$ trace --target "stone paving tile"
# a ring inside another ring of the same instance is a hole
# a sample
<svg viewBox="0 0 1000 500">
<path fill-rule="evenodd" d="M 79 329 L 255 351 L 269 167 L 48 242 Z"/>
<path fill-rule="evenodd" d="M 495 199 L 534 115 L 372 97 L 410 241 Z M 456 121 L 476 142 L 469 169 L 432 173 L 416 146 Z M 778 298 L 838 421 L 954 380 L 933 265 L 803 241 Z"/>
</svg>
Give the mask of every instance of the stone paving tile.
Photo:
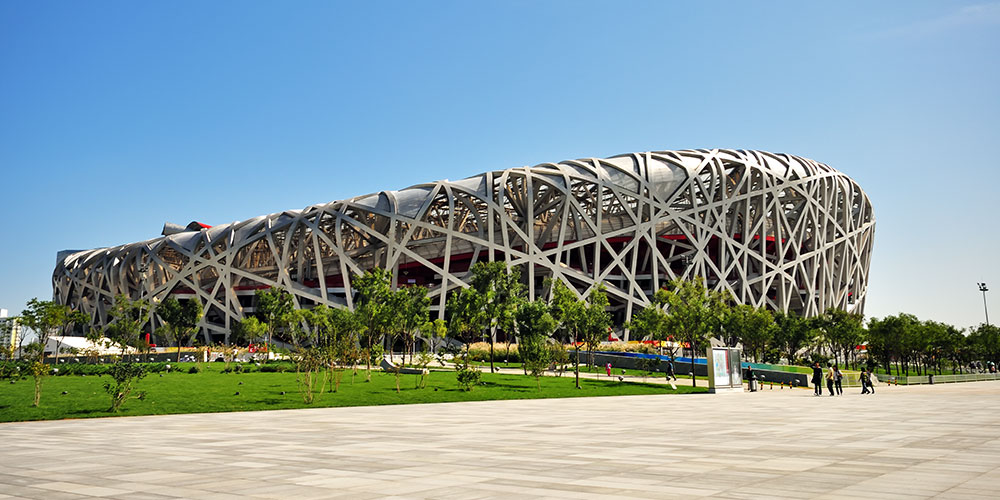
<svg viewBox="0 0 1000 500">
<path fill-rule="evenodd" d="M 650 396 L 512 401 L 163 416 L 0 424 L 0 497 L 49 499 L 98 497 L 161 500 L 165 498 L 318 498 L 430 498 L 448 500 L 491 498 L 731 498 L 932 498 L 957 499 L 998 497 L 1000 469 L 1000 382 L 881 388 L 875 397 L 850 394 L 837 398 L 812 398 L 807 390 L 782 390 L 720 396 Z"/>
</svg>

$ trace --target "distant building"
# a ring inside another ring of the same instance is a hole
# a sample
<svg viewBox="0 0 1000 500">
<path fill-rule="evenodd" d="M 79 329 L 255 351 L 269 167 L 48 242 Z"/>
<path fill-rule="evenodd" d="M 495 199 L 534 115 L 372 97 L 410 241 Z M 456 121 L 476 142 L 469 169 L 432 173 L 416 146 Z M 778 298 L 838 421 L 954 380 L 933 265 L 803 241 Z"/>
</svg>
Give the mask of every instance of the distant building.
<svg viewBox="0 0 1000 500">
<path fill-rule="evenodd" d="M 90 314 L 95 326 L 104 326 L 114 295 L 160 300 L 169 296 L 201 302 L 205 313 L 201 326 L 205 342 L 227 341 L 231 326 L 252 312 L 254 290 L 278 286 L 289 290 L 299 308 L 317 304 L 353 308 L 355 298 L 351 283 L 353 277 L 377 266 L 393 271 L 393 286 L 417 284 L 429 287 L 433 314 L 443 318 L 449 292 L 468 285 L 470 267 L 480 261 L 502 261 L 519 268 L 531 299 L 545 294 L 544 279 L 561 279 L 583 297 L 596 284 L 606 285 L 614 320 L 621 325 L 649 303 L 653 293 L 674 278 L 703 277 L 710 288 L 730 293 L 737 302 L 813 316 L 831 307 L 863 312 L 875 221 L 871 200 L 851 178 L 824 164 L 797 156 L 757 151 L 715 149 L 632 153 L 605 159 L 591 158 L 487 172 L 457 181 L 436 181 L 396 191 L 386 191 L 211 227 L 196 222 L 183 226 L 166 224 L 160 237 L 136 243 L 60 255 L 53 277 L 54 300 Z M 359 175 L 381 175 L 375 169 Z"/>
<path fill-rule="evenodd" d="M 12 352 L 17 349 L 21 333 L 21 327 L 17 318 L 9 319 L 9 325 L 7 324 L 0 326 L 0 346 L 6 348 L 10 348 Z M 7 323 L 7 321 L 2 321 L 9 318 L 7 309 L 0 309 L 0 322 Z"/>
</svg>

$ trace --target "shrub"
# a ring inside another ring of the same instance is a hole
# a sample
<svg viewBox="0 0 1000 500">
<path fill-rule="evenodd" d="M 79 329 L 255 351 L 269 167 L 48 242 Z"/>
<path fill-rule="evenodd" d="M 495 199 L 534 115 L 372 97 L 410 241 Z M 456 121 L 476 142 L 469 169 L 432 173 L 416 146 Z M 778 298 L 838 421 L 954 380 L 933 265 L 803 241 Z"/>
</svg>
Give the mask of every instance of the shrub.
<svg viewBox="0 0 1000 500">
<path fill-rule="evenodd" d="M 199 365 L 194 365 L 189 368 L 188 373 L 191 374 L 197 374 L 201 372 L 201 367 L 200 369 Z"/>
<path fill-rule="evenodd" d="M 457 374 L 457 382 L 467 391 L 471 391 L 474 386 L 480 383 L 482 373 L 479 369 L 472 365 L 460 365 Z"/>
<path fill-rule="evenodd" d="M 285 363 L 269 363 L 261 365 L 258 369 L 259 372 L 276 373 L 282 373 L 290 371 L 291 368 L 289 364 Z"/>
<path fill-rule="evenodd" d="M 496 343 L 494 346 L 494 362 L 503 362 L 507 361 L 516 363 L 521 361 L 516 343 L 511 344 L 509 352 L 505 343 Z M 479 342 L 469 345 L 469 356 L 472 361 L 489 362 L 490 358 L 489 344 L 485 342 Z"/>
</svg>

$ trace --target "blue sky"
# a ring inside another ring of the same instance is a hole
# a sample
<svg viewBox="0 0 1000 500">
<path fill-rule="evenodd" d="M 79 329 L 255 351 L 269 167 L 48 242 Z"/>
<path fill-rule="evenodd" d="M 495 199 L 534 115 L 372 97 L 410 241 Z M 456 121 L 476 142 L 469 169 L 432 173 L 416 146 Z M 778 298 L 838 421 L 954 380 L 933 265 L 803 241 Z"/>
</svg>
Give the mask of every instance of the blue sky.
<svg viewBox="0 0 1000 500">
<path fill-rule="evenodd" d="M 0 2 L 0 214 L 6 226 L 0 237 L 0 306 L 17 312 L 30 297 L 51 297 L 50 278 L 57 250 L 102 247 L 156 237 L 165 221 L 219 223 L 443 178 L 458 179 L 490 169 L 656 149 L 749 148 L 791 153 L 825 162 L 855 178 L 873 199 L 878 223 L 866 314 L 878 317 L 903 311 L 965 327 L 983 321 L 982 301 L 974 283 L 984 280 L 1000 291 L 997 190 L 1000 185 L 1000 2 L 908 1 L 873 2 L 195 2 Z M 1000 294 L 993 294 L 994 316 L 1000 321 Z"/>
</svg>

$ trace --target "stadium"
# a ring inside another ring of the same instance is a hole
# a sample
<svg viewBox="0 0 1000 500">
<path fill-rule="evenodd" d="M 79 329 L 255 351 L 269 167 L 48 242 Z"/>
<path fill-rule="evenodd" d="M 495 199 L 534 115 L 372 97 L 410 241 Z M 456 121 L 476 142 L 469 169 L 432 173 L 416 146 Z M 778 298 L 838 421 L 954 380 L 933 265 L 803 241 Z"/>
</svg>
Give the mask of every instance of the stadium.
<svg viewBox="0 0 1000 500">
<path fill-rule="evenodd" d="M 292 293 L 298 308 L 320 304 L 353 308 L 351 278 L 375 267 L 392 269 L 394 286 L 423 285 L 430 289 L 433 317 L 443 317 L 449 292 L 466 285 L 470 267 L 478 261 L 502 261 L 519 268 L 531 299 L 545 294 L 544 279 L 561 279 L 583 297 L 596 284 L 605 284 L 617 326 L 648 304 L 653 293 L 674 278 L 704 277 L 709 287 L 729 292 L 738 302 L 811 316 L 833 307 L 863 313 L 875 221 L 870 200 L 854 180 L 826 165 L 793 155 L 725 149 L 644 152 L 497 170 L 456 181 L 444 180 L 256 217 L 245 221 L 212 226 L 197 222 L 184 226 L 165 224 L 161 237 L 120 246 L 59 254 L 53 276 L 54 300 L 91 315 L 93 326 L 104 326 L 113 297 L 122 293 L 134 299 L 162 300 L 169 296 L 202 302 L 205 313 L 200 328 L 205 342 L 227 342 L 231 327 L 252 311 L 255 290 L 280 286 Z"/>
</svg>

